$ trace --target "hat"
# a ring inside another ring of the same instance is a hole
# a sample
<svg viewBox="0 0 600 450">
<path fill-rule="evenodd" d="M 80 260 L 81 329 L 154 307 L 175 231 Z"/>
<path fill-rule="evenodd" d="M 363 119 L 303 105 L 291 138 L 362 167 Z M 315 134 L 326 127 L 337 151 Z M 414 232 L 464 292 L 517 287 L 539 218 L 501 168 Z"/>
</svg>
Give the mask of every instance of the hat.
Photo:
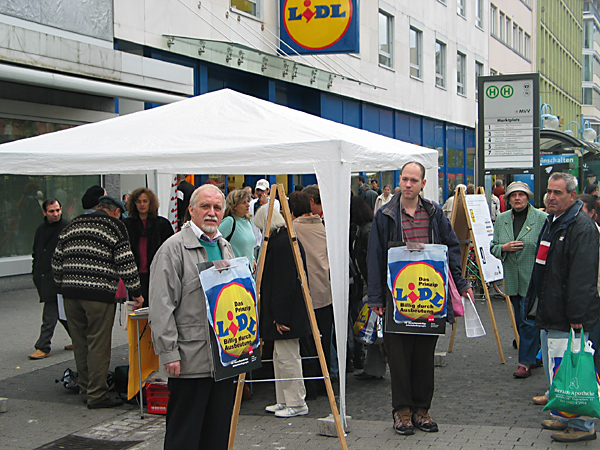
<svg viewBox="0 0 600 450">
<path fill-rule="evenodd" d="M 90 209 L 98 205 L 99 201 L 99 198 L 105 194 L 105 190 L 101 186 L 95 185 L 87 189 L 87 190 L 82 198 L 82 205 L 84 209 Z"/>
<path fill-rule="evenodd" d="M 506 188 L 505 193 L 505 198 L 509 199 L 511 194 L 515 192 L 519 191 L 523 192 L 527 194 L 529 200 L 531 200 L 534 195 L 527 184 L 523 182 L 519 181 L 514 181 Z"/>
<path fill-rule="evenodd" d="M 264 191 L 269 190 L 270 186 L 268 181 L 265 179 L 262 179 L 258 180 L 255 186 L 255 189 L 259 189 Z"/>
<path fill-rule="evenodd" d="M 126 211 L 125 206 L 125 204 L 121 201 L 111 196 L 105 195 L 106 196 L 101 196 L 98 201 L 99 202 L 104 201 L 114 205 L 115 206 L 120 209 L 122 213 Z"/>
</svg>

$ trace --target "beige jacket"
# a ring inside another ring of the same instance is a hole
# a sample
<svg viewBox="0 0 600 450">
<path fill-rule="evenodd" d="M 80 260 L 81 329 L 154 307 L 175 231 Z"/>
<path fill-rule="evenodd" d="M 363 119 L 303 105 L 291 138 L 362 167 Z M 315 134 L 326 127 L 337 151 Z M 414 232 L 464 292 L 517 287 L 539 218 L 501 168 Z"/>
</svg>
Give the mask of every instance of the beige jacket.
<svg viewBox="0 0 600 450">
<path fill-rule="evenodd" d="M 199 274 L 196 264 L 208 261 L 207 253 L 196 237 L 188 222 L 183 226 L 182 231 L 172 236 L 160 247 L 153 260 L 150 270 L 149 318 L 155 352 L 159 355 L 159 360 L 161 365 L 177 361 L 181 362 L 180 378 L 203 378 L 212 377 L 214 372 L 209 337 L 211 330 L 208 320 L 206 304 L 199 278 Z M 220 236 L 218 243 L 224 260 L 235 257 L 229 242 Z"/>
<path fill-rule="evenodd" d="M 332 300 L 331 287 L 326 239 L 325 227 L 318 215 L 304 216 L 295 219 L 293 223 L 296 234 L 303 246 L 306 256 L 306 263 L 308 276 L 309 288 L 314 309 L 322 308 L 331 304 Z"/>
</svg>

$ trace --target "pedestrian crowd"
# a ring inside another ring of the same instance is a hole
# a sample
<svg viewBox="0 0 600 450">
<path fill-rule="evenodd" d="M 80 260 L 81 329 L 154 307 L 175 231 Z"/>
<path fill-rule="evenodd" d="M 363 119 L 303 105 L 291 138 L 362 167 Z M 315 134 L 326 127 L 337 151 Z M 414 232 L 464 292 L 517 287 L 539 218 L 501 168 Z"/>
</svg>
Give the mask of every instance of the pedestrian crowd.
<svg viewBox="0 0 600 450">
<path fill-rule="evenodd" d="M 80 396 L 89 409 L 117 407 L 123 403 L 110 397 L 106 376 L 110 364 L 112 331 L 118 299 L 131 298 L 136 309 L 148 306 L 153 345 L 161 366 L 168 374 L 169 398 L 164 449 L 227 448 L 234 396 L 234 379 L 216 380 L 210 341 L 211 330 L 198 268 L 219 260 L 245 256 L 250 272 L 257 274 L 259 257 L 264 259 L 260 290 L 260 336 L 272 350 L 276 400 L 264 410 L 284 419 L 310 413 L 306 400 L 325 393 L 321 369 L 314 361 L 319 344 L 332 379 L 350 369 L 358 380 L 380 379 L 390 368 L 393 428 L 399 435 L 413 435 L 416 429 L 430 433 L 440 429 L 429 413 L 434 395 L 434 356 L 438 335 L 397 332 L 387 328 L 367 346 L 348 331 L 348 368 L 337 368 L 329 258 L 319 186 L 299 187 L 289 195 L 290 223 L 284 217 L 279 199 L 270 207 L 270 183 L 262 178 L 253 187 L 232 190 L 227 197 L 213 183 L 196 187 L 178 174 L 177 201 L 177 233 L 168 220 L 158 215 L 158 197 L 144 186 L 117 200 L 99 186 L 89 187 L 81 201 L 84 213 L 69 222 L 63 218 L 61 202 L 55 197 L 42 202 L 43 222 L 35 231 L 33 241 L 33 279 L 43 306 L 41 329 L 30 360 L 50 357 L 52 336 L 59 321 L 69 335 L 79 377 Z M 577 179 L 568 173 L 553 173 L 548 180 L 544 211 L 531 205 L 533 193 L 527 184 L 516 180 L 504 188 L 502 181 L 495 182 L 490 208 L 495 230 L 489 251 L 503 263 L 505 292 L 513 306 L 518 334 L 518 364 L 513 378 L 526 380 L 537 367 L 544 367 L 548 390 L 532 399 L 535 404 L 547 404 L 554 375 L 555 348 L 568 339 L 572 329 L 583 330 L 596 349 L 600 341 L 599 255 L 598 189 L 595 184 L 577 197 Z M 394 307 L 388 283 L 388 251 L 401 245 L 440 244 L 447 248 L 448 276 L 461 295 L 473 298 L 473 290 L 462 274 L 460 244 L 451 224 L 454 196 L 442 206 L 423 197 L 426 169 L 418 162 L 409 162 L 400 171 L 399 190 L 358 177 L 358 194 L 350 197 L 349 323 L 354 323 L 366 311 L 389 321 Z M 593 419 L 554 412 L 540 424 L 558 441 L 573 442 L 597 439 Z M 321 342 L 313 339 L 291 237 L 296 235 Z M 454 323 L 452 308 L 448 307 L 446 322 Z M 467 194 L 474 194 L 474 185 L 464 186 Z"/>
</svg>

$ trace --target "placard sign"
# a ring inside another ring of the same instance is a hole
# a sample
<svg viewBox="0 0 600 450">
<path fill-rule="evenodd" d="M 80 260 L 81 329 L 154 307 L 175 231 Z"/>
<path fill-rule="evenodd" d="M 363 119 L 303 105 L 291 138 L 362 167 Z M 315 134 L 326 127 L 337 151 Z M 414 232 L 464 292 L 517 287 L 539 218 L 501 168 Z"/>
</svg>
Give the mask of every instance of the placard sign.
<svg viewBox="0 0 600 450">
<path fill-rule="evenodd" d="M 447 249 L 446 245 L 430 244 L 424 244 L 424 249 L 416 250 L 410 249 L 405 246 L 389 248 L 388 253 L 388 286 L 391 293 L 391 305 L 387 304 L 385 326 L 386 332 L 424 334 L 444 334 L 447 311 L 447 280 L 448 272 Z"/>
<path fill-rule="evenodd" d="M 229 260 L 230 267 L 226 269 L 218 269 L 214 267 L 203 270 L 200 266 L 200 279 L 205 296 L 208 318 L 214 333 L 211 337 L 211 345 L 213 352 L 213 363 L 215 370 L 215 380 L 219 380 L 232 377 L 261 367 L 258 317 L 256 303 L 256 287 L 247 264 L 247 259 L 243 257 Z"/>
<path fill-rule="evenodd" d="M 467 215 L 471 226 L 473 237 L 473 247 L 477 251 L 481 265 L 481 271 L 485 282 L 489 283 L 503 279 L 503 267 L 501 261 L 491 254 L 490 249 L 490 244 L 493 238 L 494 231 L 489 209 L 485 194 L 464 195 L 467 207 Z"/>
</svg>

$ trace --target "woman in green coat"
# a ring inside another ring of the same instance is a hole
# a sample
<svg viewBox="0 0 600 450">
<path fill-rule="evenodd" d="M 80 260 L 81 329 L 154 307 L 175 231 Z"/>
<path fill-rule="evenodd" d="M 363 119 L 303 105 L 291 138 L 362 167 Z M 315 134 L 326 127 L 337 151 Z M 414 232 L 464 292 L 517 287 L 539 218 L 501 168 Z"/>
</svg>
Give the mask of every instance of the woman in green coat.
<svg viewBox="0 0 600 450">
<path fill-rule="evenodd" d="M 527 202 L 534 196 L 527 184 L 516 180 L 506 188 L 505 198 L 512 208 L 498 215 L 494 225 L 494 237 L 491 243 L 491 253 L 503 262 L 504 272 L 505 293 L 510 296 L 514 308 L 520 343 L 519 348 L 519 366 L 513 374 L 514 378 L 528 378 L 531 374 L 531 368 L 536 362 L 536 357 L 539 347 L 539 331 L 534 326 L 534 322 L 526 319 L 525 308 L 525 298 L 534 265 L 538 238 L 547 215 Z"/>
</svg>

